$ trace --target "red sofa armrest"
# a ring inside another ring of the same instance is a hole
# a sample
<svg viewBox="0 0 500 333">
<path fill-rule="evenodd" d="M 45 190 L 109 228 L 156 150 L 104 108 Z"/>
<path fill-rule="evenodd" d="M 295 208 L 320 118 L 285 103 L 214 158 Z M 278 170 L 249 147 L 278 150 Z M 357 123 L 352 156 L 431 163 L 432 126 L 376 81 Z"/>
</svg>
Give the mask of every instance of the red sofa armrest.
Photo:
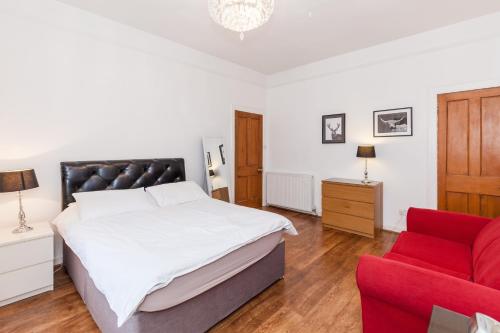
<svg viewBox="0 0 500 333">
<path fill-rule="evenodd" d="M 362 256 L 357 269 L 357 281 L 361 297 L 370 297 L 427 320 L 431 317 L 433 305 L 437 305 L 450 310 L 470 316 L 477 312 L 481 312 L 500 321 L 500 290 L 487 287 L 465 280 L 437 272 L 395 261 L 372 256 Z"/>
<path fill-rule="evenodd" d="M 407 218 L 407 231 L 416 232 L 449 240 L 463 243 L 468 245 L 472 245 L 477 235 L 483 227 L 491 221 L 491 219 L 483 217 L 476 216 L 452 212 L 427 209 L 413 208 L 408 209 Z"/>
</svg>

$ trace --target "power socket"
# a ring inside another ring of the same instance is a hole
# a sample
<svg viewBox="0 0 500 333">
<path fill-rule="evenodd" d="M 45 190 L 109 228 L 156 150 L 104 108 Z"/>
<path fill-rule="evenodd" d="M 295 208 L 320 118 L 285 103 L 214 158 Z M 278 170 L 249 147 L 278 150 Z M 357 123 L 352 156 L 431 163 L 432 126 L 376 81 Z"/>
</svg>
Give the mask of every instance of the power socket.
<svg viewBox="0 0 500 333">
<path fill-rule="evenodd" d="M 405 227 L 402 227 L 406 225 L 406 223 L 407 209 L 402 209 L 402 208 L 398 210 L 399 214 L 399 221 L 398 225 L 403 228 Z"/>
</svg>

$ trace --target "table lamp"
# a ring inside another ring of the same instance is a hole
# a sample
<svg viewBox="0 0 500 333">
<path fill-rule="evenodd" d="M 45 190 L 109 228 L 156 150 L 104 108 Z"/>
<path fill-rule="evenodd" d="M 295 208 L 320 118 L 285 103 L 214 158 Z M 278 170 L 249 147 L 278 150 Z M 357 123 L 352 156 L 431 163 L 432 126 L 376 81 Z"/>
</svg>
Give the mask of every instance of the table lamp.
<svg viewBox="0 0 500 333">
<path fill-rule="evenodd" d="M 28 232 L 34 228 L 27 225 L 22 203 L 22 196 L 21 191 L 32 189 L 38 187 L 38 183 L 34 169 L 25 169 L 27 170 L 8 171 L 0 172 L 0 193 L 11 192 L 18 192 L 19 206 L 19 211 L 18 216 L 19 226 L 13 230 L 13 233 L 21 233 Z"/>
<path fill-rule="evenodd" d="M 364 180 L 362 180 L 363 185 L 364 184 L 369 184 L 371 181 L 368 180 L 368 176 L 367 165 L 368 158 L 376 158 L 375 149 L 373 145 L 359 145 L 357 149 L 357 154 L 356 156 L 361 158 L 365 158 L 365 163 Z"/>
</svg>

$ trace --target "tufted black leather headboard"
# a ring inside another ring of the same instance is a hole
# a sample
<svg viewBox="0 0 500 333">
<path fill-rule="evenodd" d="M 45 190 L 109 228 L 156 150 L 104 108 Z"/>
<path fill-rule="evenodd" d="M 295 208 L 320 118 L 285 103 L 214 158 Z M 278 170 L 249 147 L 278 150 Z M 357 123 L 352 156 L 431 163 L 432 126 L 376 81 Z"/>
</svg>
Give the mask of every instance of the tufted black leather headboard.
<svg viewBox="0 0 500 333">
<path fill-rule="evenodd" d="M 166 159 L 144 159 L 132 160 L 98 161 L 61 162 L 62 192 L 62 209 L 65 209 L 70 203 L 75 201 L 72 194 L 76 192 L 83 192 L 105 190 L 125 189 L 145 187 L 167 183 L 185 181 L 185 172 L 184 159 L 180 158 L 168 158 Z"/>
</svg>

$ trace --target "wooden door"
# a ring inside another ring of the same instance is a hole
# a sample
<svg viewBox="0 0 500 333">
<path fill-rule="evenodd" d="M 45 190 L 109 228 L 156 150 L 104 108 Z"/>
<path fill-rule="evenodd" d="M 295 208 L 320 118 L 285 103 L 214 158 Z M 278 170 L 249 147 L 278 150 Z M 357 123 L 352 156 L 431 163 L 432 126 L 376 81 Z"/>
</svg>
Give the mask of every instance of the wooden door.
<svg viewBox="0 0 500 333">
<path fill-rule="evenodd" d="M 235 111 L 235 158 L 236 162 L 235 173 L 235 203 L 241 205 L 252 207 L 262 207 L 262 177 L 263 143 L 263 119 L 262 115 L 238 111 Z"/>
<path fill-rule="evenodd" d="M 489 217 L 495 217 L 500 215 L 500 88 L 485 89 L 445 94 L 438 96 L 439 109 L 438 114 L 438 209 L 462 212 Z"/>
</svg>

